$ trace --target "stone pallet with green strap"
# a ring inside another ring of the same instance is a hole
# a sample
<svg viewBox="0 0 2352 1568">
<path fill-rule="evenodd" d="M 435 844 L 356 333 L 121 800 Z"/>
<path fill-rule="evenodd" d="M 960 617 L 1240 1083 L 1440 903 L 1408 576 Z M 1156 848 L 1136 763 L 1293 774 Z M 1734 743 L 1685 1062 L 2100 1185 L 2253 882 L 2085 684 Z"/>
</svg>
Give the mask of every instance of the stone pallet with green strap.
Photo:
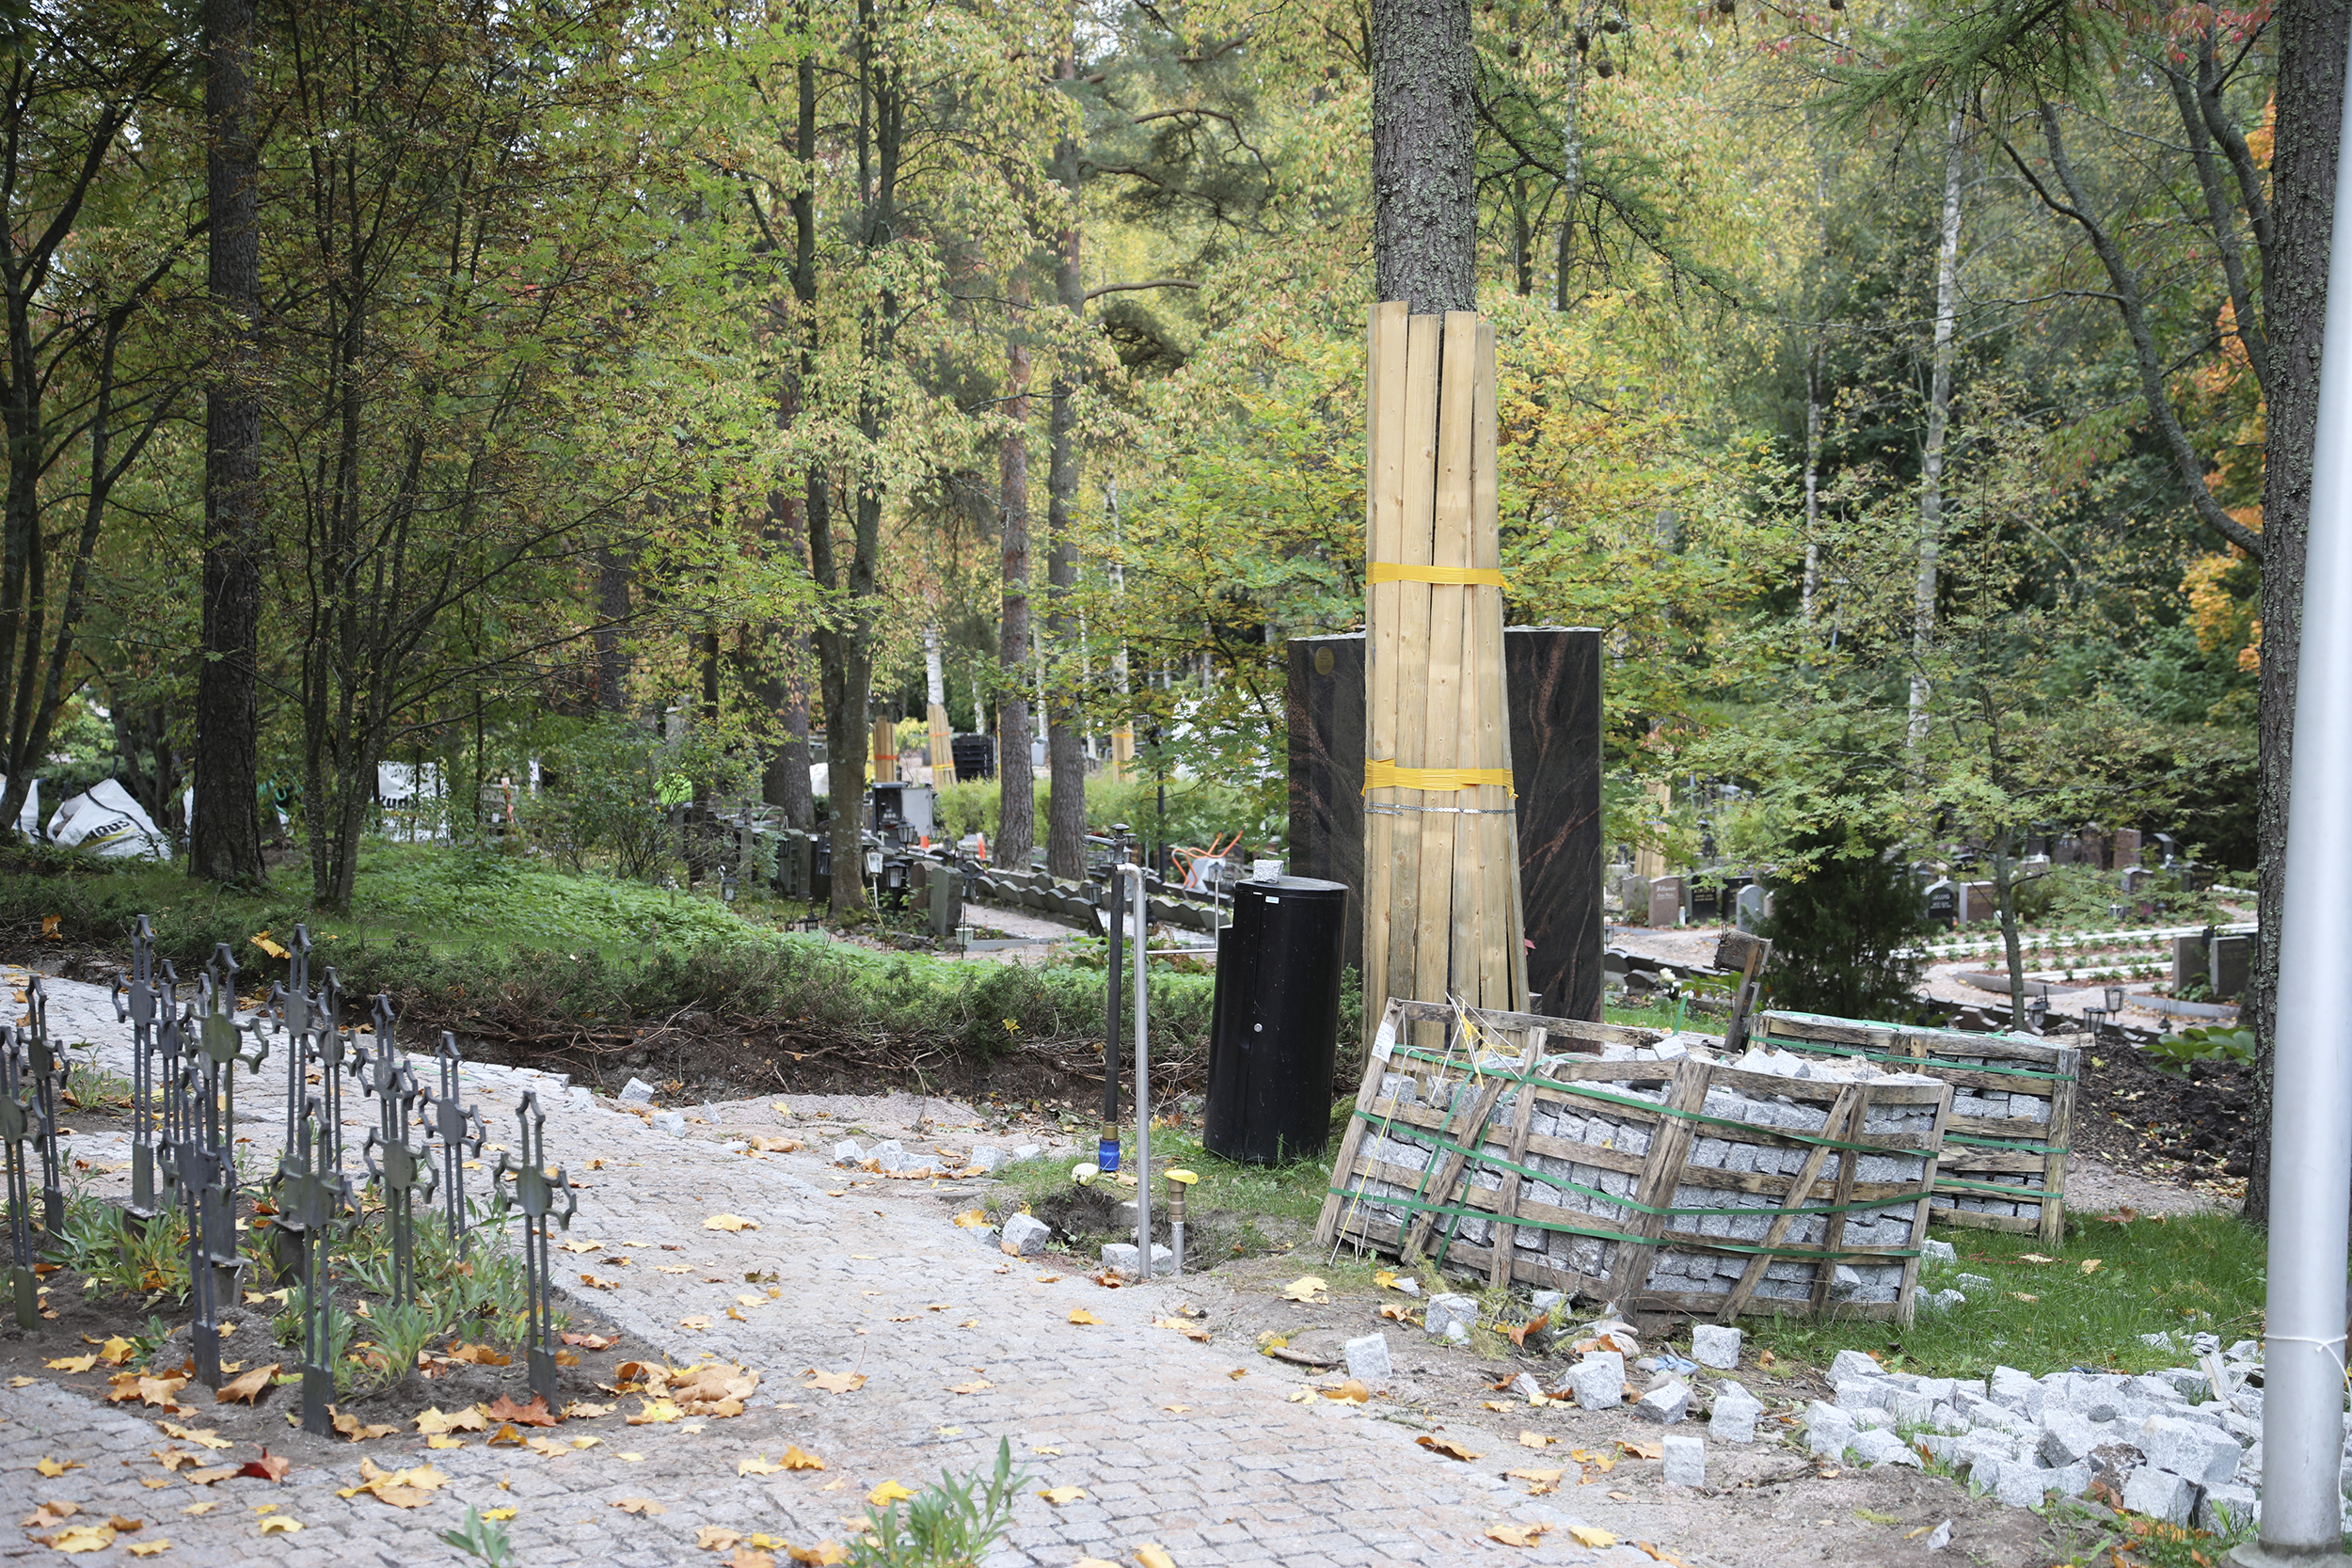
<svg viewBox="0 0 2352 1568">
<path fill-rule="evenodd" d="M 1756 1045 L 1809 1056 L 1868 1061 L 1936 1077 L 1953 1087 L 1953 1103 L 1939 1164 L 1932 1216 L 1937 1223 L 2032 1234 L 2052 1246 L 2062 1240 L 2063 1195 L 2071 1117 L 2080 1061 L 2079 1049 L 2013 1033 L 1993 1035 L 1913 1027 L 1775 1009 L 1758 1014 L 1753 1034 Z"/>
<path fill-rule="evenodd" d="M 1858 1067 L 1805 1078 L 1751 1071 L 1690 1053 L 1679 1037 L 1396 999 L 1388 1005 L 1316 1231 L 1322 1246 L 1354 1245 L 1506 1282 L 1562 1290 L 1599 1305 L 1729 1318 L 1765 1312 L 1908 1319 L 1952 1090 L 1932 1077 Z"/>
</svg>

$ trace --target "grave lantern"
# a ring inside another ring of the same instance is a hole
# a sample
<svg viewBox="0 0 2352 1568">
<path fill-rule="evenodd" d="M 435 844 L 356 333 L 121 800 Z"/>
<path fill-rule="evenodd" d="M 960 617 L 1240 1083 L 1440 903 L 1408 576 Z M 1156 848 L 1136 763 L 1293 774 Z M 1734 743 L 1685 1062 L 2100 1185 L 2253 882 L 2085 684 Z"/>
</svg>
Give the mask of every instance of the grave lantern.
<svg viewBox="0 0 2352 1568">
<path fill-rule="evenodd" d="M 2105 987 L 2104 995 L 2106 1012 L 2111 1016 L 2119 1017 L 2123 1006 L 2124 987 L 2118 985 Z"/>
</svg>

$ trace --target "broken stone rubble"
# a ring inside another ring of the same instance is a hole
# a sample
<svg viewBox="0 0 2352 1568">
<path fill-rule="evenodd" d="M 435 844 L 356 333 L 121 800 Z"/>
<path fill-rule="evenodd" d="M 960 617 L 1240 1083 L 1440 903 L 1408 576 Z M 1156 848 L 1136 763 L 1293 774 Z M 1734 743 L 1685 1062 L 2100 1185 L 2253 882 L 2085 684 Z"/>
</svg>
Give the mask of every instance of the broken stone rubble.
<svg viewBox="0 0 2352 1568">
<path fill-rule="evenodd" d="M 2217 1529 L 2257 1518 L 2262 1391 L 2243 1386 L 2260 1347 L 2244 1340 L 2223 1352 L 2211 1336 L 2198 1336 L 2193 1354 L 2222 1356 L 2227 1397 L 2216 1399 L 2213 1379 L 2197 1368 L 2178 1367 L 2141 1376 L 2069 1370 L 2036 1378 L 2015 1368 L 1997 1367 L 1987 1380 L 1940 1379 L 1887 1370 L 1863 1352 L 1841 1351 L 1829 1370 L 1836 1398 L 1809 1404 L 1804 1417 L 1804 1445 L 1816 1455 L 1874 1467 L 1918 1464 L 1923 1451 L 2010 1507 L 2040 1507 L 2049 1496 L 2079 1497 L 2097 1481 L 2117 1491 L 2125 1509 L 2174 1523 Z M 2178 1341 L 2155 1335 L 2151 1344 L 2178 1351 Z"/>
</svg>

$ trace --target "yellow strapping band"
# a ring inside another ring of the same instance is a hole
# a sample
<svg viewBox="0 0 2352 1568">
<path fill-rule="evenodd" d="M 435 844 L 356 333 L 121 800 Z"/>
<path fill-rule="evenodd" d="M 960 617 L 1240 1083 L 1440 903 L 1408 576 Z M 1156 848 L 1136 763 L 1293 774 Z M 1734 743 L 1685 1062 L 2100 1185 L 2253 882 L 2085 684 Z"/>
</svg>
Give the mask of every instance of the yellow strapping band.
<svg viewBox="0 0 2352 1568">
<path fill-rule="evenodd" d="M 1485 786 L 1500 786 L 1511 791 L 1514 782 L 1511 768 L 1403 768 L 1389 760 L 1366 759 L 1364 791 L 1384 788 L 1406 788 L 1433 792 L 1454 792 Z"/>
<path fill-rule="evenodd" d="M 1370 562 L 1367 578 L 1368 585 L 1403 581 L 1442 585 L 1485 585 L 1502 588 L 1506 585 L 1501 569 L 1452 567 L 1383 562 Z"/>
</svg>

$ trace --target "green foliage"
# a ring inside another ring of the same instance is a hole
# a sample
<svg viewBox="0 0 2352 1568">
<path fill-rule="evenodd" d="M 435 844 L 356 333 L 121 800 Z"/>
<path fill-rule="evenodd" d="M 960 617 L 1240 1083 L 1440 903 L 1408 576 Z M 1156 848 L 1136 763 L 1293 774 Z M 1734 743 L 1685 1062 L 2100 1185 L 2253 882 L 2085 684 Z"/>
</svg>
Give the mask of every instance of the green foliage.
<svg viewBox="0 0 2352 1568">
<path fill-rule="evenodd" d="M 469 1504 L 464 1526 L 440 1532 L 437 1538 L 448 1544 L 481 1560 L 491 1568 L 512 1568 L 516 1560 L 510 1544 L 507 1524 L 503 1521 L 484 1520 L 476 1505 Z"/>
<path fill-rule="evenodd" d="M 975 1472 L 960 1476 L 944 1471 L 938 1482 L 882 1509 L 868 1508 L 869 1531 L 852 1541 L 849 1561 L 852 1568 L 976 1568 L 1010 1527 L 1013 1499 L 1031 1478 L 1028 1470 L 1012 1468 L 1009 1440 L 1001 1438 L 993 1474 Z"/>
<path fill-rule="evenodd" d="M 1758 929 L 1774 945 L 1768 981 L 1775 1006 L 1850 1018 L 1899 1021 L 1908 1015 L 1922 962 L 1905 955 L 1929 930 L 1916 885 L 1886 837 L 1830 827 L 1798 842 L 1812 863 L 1806 875 L 1771 879 L 1774 912 Z"/>
<path fill-rule="evenodd" d="M 2254 1060 L 2255 1037 L 2251 1030 L 2217 1025 L 2186 1029 L 2178 1034 L 2164 1034 L 2149 1048 L 2157 1060 L 2153 1065 L 2177 1076 L 2185 1076 L 2187 1067 L 2196 1061 L 2244 1064 Z"/>
</svg>

